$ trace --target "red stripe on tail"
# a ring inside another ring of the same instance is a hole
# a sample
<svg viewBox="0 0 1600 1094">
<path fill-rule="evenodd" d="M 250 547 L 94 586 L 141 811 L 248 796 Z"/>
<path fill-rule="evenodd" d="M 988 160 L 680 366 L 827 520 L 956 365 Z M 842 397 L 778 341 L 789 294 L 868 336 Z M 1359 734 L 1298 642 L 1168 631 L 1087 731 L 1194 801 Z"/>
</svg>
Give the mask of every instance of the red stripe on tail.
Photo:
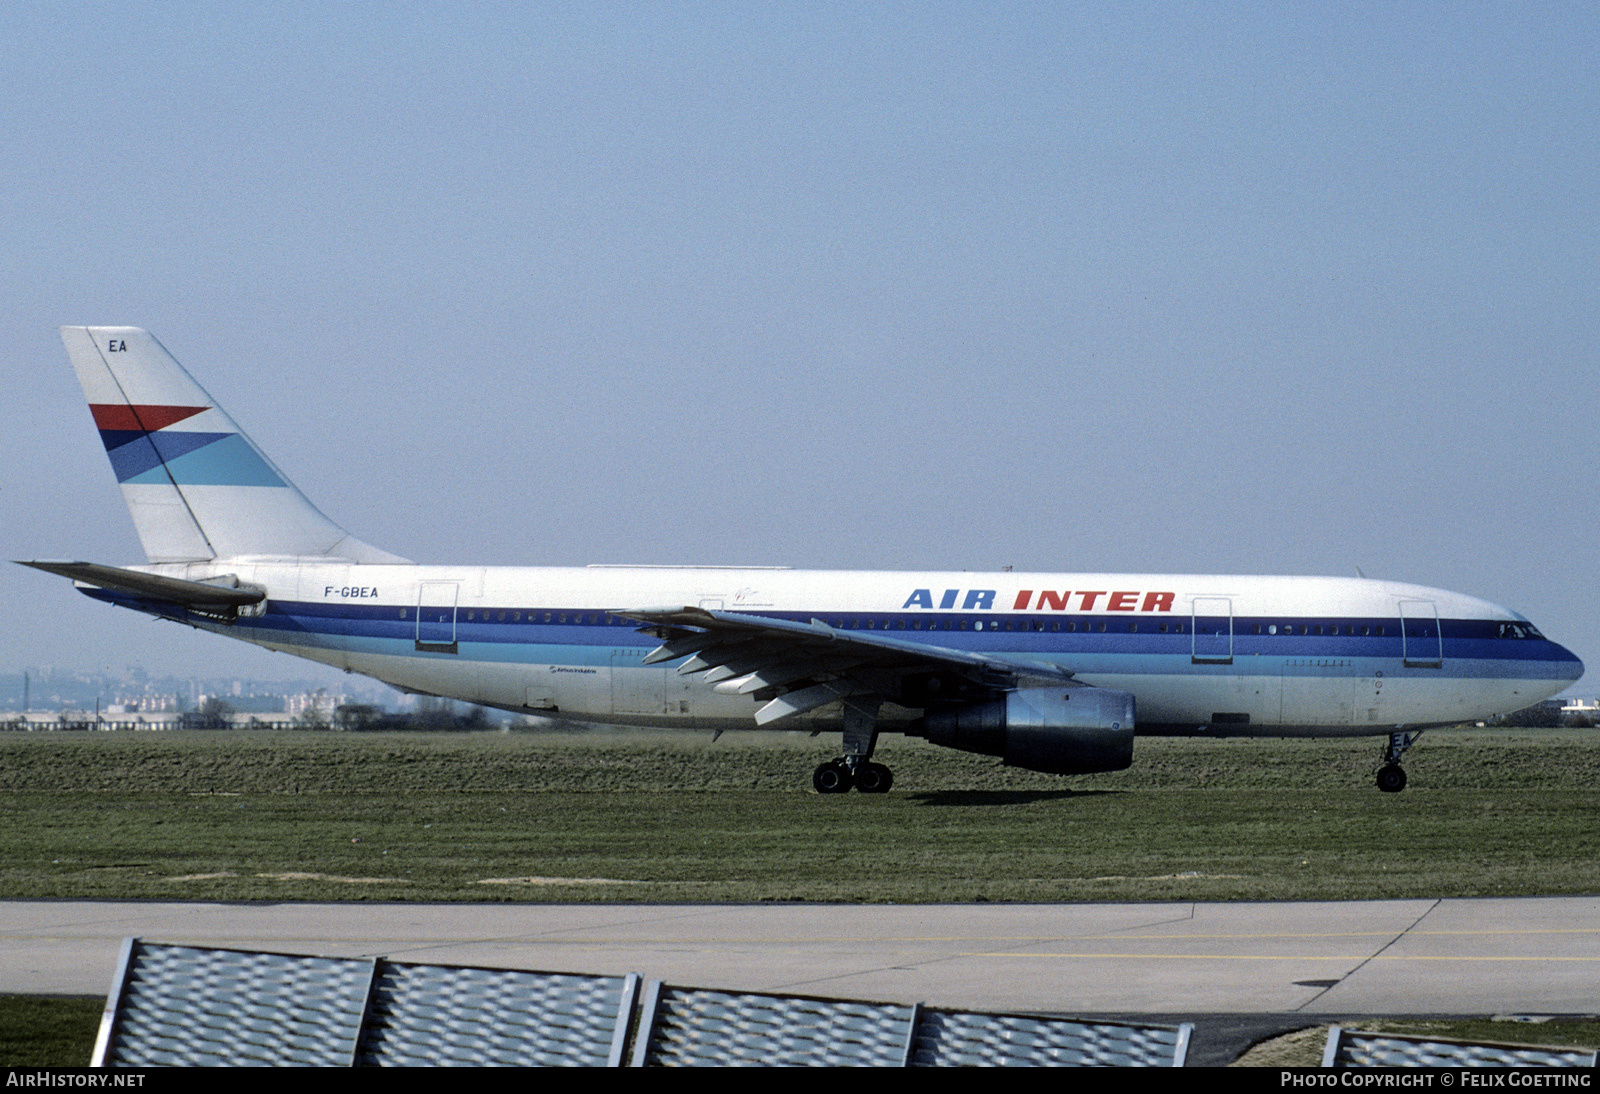
<svg viewBox="0 0 1600 1094">
<path fill-rule="evenodd" d="M 156 431 L 212 408 L 197 407 L 153 405 L 105 404 L 89 404 L 98 430 L 131 430 Z"/>
</svg>

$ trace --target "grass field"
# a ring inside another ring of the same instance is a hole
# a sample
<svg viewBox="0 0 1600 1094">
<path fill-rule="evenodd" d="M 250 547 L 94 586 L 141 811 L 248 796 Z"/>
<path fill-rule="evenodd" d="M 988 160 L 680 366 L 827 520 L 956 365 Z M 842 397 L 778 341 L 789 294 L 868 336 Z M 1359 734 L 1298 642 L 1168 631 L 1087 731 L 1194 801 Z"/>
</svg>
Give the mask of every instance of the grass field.
<svg viewBox="0 0 1600 1094">
<path fill-rule="evenodd" d="M 811 767 L 835 753 L 838 741 L 786 735 L 569 734 L 379 735 L 268 732 L 0 735 L 0 891 L 13 898 L 505 901 L 1071 901 L 1391 898 L 1600 892 L 1600 731 L 1433 731 L 1409 754 L 1410 790 L 1383 796 L 1370 785 L 1378 741 L 1208 741 L 1141 739 L 1131 771 L 1066 779 L 1008 769 L 993 761 L 887 736 L 878 756 L 896 770 L 896 789 L 886 796 L 819 796 L 808 791 Z"/>
<path fill-rule="evenodd" d="M 0 995 L 0 1067 L 86 1067 L 90 1061 L 105 1000 L 101 998 Z"/>
</svg>

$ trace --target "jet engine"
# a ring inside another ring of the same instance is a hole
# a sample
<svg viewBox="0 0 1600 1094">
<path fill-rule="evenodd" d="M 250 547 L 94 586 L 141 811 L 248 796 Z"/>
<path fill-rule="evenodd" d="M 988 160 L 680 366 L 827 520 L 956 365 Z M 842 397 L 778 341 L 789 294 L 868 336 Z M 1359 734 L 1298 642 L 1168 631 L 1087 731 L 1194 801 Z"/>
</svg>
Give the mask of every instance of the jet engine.
<svg viewBox="0 0 1600 1094">
<path fill-rule="evenodd" d="M 1055 688 L 1030 687 L 1013 690 L 992 701 L 928 711 L 909 733 L 946 747 L 1000 757 L 1006 765 L 1055 774 L 1083 774 L 1125 769 L 1131 765 L 1136 703 L 1131 693 L 1095 687 Z"/>
</svg>

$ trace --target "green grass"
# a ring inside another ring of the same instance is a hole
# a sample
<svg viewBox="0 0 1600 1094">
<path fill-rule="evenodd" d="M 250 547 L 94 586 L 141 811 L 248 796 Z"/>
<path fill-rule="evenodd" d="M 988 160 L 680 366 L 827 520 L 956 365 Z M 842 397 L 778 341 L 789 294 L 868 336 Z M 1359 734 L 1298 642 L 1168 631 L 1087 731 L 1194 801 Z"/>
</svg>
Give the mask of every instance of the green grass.
<svg viewBox="0 0 1600 1094">
<path fill-rule="evenodd" d="M 0 890 L 12 897 L 75 898 L 494 901 L 1051 901 L 1348 899 L 1600 892 L 1600 733 L 1593 731 L 1433 731 L 1409 754 L 1410 790 L 1385 796 L 1371 786 L 1377 741 L 1208 741 L 1141 739 L 1131 771 L 1068 779 L 1007 769 L 994 761 L 887 736 L 878 756 L 896 770 L 896 790 L 885 796 L 820 797 L 808 791 L 811 767 L 835 753 L 838 742 L 790 735 L 567 734 L 367 735 L 290 733 L 0 734 Z"/>
<path fill-rule="evenodd" d="M 1359 1025 L 1350 1022 L 1349 1027 L 1371 1032 L 1392 1033 L 1413 1036 L 1437 1037 L 1442 1039 L 1592 1049 L 1600 1046 L 1600 1022 L 1592 1018 L 1552 1018 L 1541 1021 L 1508 1020 L 1503 1018 L 1407 1019 L 1380 1018 L 1367 1020 Z"/>
<path fill-rule="evenodd" d="M 1371 1033 L 1387 1033 L 1480 1043 L 1528 1045 L 1545 1047 L 1594 1049 L 1600 1045 L 1600 1022 L 1593 1018 L 1553 1018 L 1539 1022 L 1487 1017 L 1410 1019 L 1374 1018 L 1343 1021 L 1344 1028 Z M 1313 1026 L 1258 1044 L 1242 1055 L 1232 1066 L 1274 1068 L 1319 1067 L 1330 1026 Z"/>
<path fill-rule="evenodd" d="M 0 1067 L 86 1067 L 90 1062 L 105 1000 L 98 997 L 53 997 L 0 995 Z"/>
</svg>

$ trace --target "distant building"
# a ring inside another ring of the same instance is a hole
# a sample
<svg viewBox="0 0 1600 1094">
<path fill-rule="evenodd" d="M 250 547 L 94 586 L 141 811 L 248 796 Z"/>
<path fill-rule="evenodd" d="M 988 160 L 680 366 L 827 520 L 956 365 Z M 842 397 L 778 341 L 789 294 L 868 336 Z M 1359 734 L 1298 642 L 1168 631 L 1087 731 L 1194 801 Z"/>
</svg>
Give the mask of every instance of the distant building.
<svg viewBox="0 0 1600 1094">
<path fill-rule="evenodd" d="M 349 696 L 343 694 L 329 695 L 325 690 L 320 688 L 315 691 L 287 696 L 284 703 L 284 713 L 291 717 L 299 717 L 314 714 L 330 719 L 337 708 L 349 702 Z"/>
</svg>

